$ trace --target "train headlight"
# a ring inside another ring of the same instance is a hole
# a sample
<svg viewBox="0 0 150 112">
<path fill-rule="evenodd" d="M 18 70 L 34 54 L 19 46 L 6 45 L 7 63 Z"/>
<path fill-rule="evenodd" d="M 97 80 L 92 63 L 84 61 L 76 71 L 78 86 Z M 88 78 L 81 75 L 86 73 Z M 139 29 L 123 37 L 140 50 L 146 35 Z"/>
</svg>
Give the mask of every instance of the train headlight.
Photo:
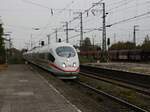
<svg viewBox="0 0 150 112">
<path fill-rule="evenodd" d="M 65 68 L 66 66 L 65 62 L 64 64 L 63 62 L 62 67 Z"/>
<path fill-rule="evenodd" d="M 76 67 L 76 63 L 73 63 L 73 67 Z"/>
</svg>

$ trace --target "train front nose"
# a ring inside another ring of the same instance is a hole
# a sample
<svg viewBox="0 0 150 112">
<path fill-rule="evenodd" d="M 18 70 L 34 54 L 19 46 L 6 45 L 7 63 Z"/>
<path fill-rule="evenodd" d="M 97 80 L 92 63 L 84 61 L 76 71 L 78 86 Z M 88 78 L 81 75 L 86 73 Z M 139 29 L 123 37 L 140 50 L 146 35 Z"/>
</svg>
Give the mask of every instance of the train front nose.
<svg viewBox="0 0 150 112">
<path fill-rule="evenodd" d="M 55 51 L 56 51 L 56 58 L 57 56 L 56 64 L 58 64 L 59 68 L 59 73 L 63 75 L 61 76 L 68 77 L 66 78 L 71 77 L 77 77 L 76 74 L 78 74 L 79 70 L 79 65 L 78 56 L 75 49 L 74 50 L 73 46 L 59 46 L 61 47 L 57 47 Z"/>
<path fill-rule="evenodd" d="M 68 59 L 67 60 L 67 61 L 62 63 L 62 66 L 65 71 L 68 72 L 72 73 L 79 72 L 79 64 L 75 61 Z"/>
</svg>

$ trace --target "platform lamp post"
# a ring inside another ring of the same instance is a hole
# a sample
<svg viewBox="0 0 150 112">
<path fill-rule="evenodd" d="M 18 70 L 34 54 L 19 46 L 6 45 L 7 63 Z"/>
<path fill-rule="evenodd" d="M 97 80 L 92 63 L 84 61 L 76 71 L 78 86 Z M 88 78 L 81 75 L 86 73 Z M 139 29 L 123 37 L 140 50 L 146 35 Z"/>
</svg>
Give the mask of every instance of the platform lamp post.
<svg viewBox="0 0 150 112">
<path fill-rule="evenodd" d="M 33 36 L 31 32 L 30 38 L 31 40 L 30 39 L 31 50 L 33 47 L 33 43 L 32 38 Z M 40 28 L 32 28 L 32 30 L 36 31 L 40 30 Z"/>
<path fill-rule="evenodd" d="M 12 54 L 11 51 L 12 44 L 11 41 L 11 33 L 13 32 L 6 32 L 5 34 L 4 32 L 4 36 L 7 37 L 5 38 L 4 39 L 9 42 L 8 46 L 5 45 L 6 52 L 5 50 L 6 54 L 6 59 L 5 60 L 7 65 L 8 63 L 8 59 L 11 54 Z M 8 40 L 7 38 L 8 37 Z M 9 52 L 8 53 L 8 51 L 9 51 Z"/>
<path fill-rule="evenodd" d="M 8 58 L 7 53 L 8 47 L 7 49 L 6 43 L 4 43 L 5 49 L 5 63 L 8 64 Z M 9 40 L 5 38 L 3 38 L 5 42 L 7 41 L 8 43 Z M 6 35 L 4 34 L 3 34 L 4 36 Z"/>
</svg>

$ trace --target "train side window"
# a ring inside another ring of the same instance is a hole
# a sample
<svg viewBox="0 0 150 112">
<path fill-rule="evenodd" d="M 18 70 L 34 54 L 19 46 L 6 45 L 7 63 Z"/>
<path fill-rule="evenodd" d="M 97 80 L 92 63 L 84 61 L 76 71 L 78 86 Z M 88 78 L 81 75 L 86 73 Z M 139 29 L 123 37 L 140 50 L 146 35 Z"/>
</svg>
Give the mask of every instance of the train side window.
<svg viewBox="0 0 150 112">
<path fill-rule="evenodd" d="M 48 55 L 48 60 L 50 60 L 52 62 L 56 61 L 55 60 L 54 56 L 50 53 Z"/>
</svg>

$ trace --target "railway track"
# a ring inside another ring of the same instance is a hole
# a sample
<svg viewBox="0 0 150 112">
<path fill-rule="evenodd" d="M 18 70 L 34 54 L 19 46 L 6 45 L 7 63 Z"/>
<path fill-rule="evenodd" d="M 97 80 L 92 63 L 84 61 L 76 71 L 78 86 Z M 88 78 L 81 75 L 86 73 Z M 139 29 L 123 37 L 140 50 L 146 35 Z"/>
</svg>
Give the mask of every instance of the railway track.
<svg viewBox="0 0 150 112">
<path fill-rule="evenodd" d="M 114 101 L 119 103 L 120 104 L 125 106 L 135 111 L 136 112 L 148 112 L 148 111 L 139 107 L 135 105 L 125 101 L 119 98 L 109 94 L 103 91 L 97 89 L 93 87 L 88 84 L 78 81 L 75 82 L 95 92 L 109 98 L 110 99 Z"/>
<path fill-rule="evenodd" d="M 136 112 L 148 112 L 148 111 L 137 106 L 128 102 L 126 102 L 126 101 L 114 96 L 103 91 L 97 89 L 88 84 L 81 82 L 78 80 L 77 81 L 73 81 L 73 82 L 78 84 L 82 86 L 91 90 L 92 91 L 97 92 L 95 93 L 100 94 L 110 99 L 115 102 L 119 103 L 121 105 L 126 107 L 131 110 L 133 110 Z M 132 112 L 134 111 L 130 111 Z"/>
<path fill-rule="evenodd" d="M 111 83 L 109 84 L 114 84 L 118 86 L 134 90 L 139 93 L 141 93 L 145 95 L 150 96 L 149 86 L 147 81 L 149 80 L 149 76 L 141 74 L 131 73 L 131 74 L 128 72 L 118 73 L 120 72 L 115 70 L 113 73 L 113 70 L 110 70 L 109 69 L 107 73 L 107 69 L 91 67 L 89 66 L 82 66 L 81 64 L 81 70 L 80 75 L 83 76 L 94 79 L 103 81 L 104 82 Z M 134 111 L 139 112 L 148 112 L 148 111 L 137 106 L 133 104 L 112 95 L 107 93 L 107 92 L 102 91 L 91 86 L 85 83 L 79 82 L 78 82 L 79 84 L 88 88 L 96 92 L 97 93 L 101 94 L 111 99 L 124 105 L 133 109 Z M 116 73 L 120 74 L 119 78 L 116 77 L 119 76 L 114 74 Z M 145 78 L 146 82 L 144 84 L 142 83 Z M 140 82 L 137 81 L 139 81 L 141 77 L 143 77 Z M 137 78 L 131 79 L 134 76 Z M 120 76 L 125 75 L 127 76 L 123 76 L 123 78 Z M 133 84 L 132 81 L 135 81 Z M 112 75 L 111 72 L 111 71 L 112 71 Z M 137 79 L 139 80 L 134 80 Z M 138 76 L 139 75 L 141 76 Z M 125 77 L 127 78 L 124 78 Z"/>
<path fill-rule="evenodd" d="M 91 74 L 90 77 L 96 78 L 105 81 L 115 84 L 126 87 L 133 89 L 134 89 L 145 94 L 150 95 L 150 90 L 149 92 L 150 86 L 150 76 L 148 75 L 141 74 L 128 72 L 123 71 L 119 71 L 110 69 L 106 69 L 97 67 L 81 65 L 80 67 L 81 69 L 81 74 L 84 75 L 89 76 L 89 75 L 86 74 Z"/>
<path fill-rule="evenodd" d="M 99 80 L 113 84 L 117 85 L 118 86 L 130 89 L 134 90 L 145 95 L 146 95 L 150 96 L 150 91 L 147 89 L 139 87 L 125 83 L 124 83 L 120 81 L 116 81 L 112 79 L 101 77 L 94 74 L 96 73 L 87 73 L 89 74 L 82 72 L 80 72 L 80 76 L 81 75 L 95 79 Z"/>
</svg>

